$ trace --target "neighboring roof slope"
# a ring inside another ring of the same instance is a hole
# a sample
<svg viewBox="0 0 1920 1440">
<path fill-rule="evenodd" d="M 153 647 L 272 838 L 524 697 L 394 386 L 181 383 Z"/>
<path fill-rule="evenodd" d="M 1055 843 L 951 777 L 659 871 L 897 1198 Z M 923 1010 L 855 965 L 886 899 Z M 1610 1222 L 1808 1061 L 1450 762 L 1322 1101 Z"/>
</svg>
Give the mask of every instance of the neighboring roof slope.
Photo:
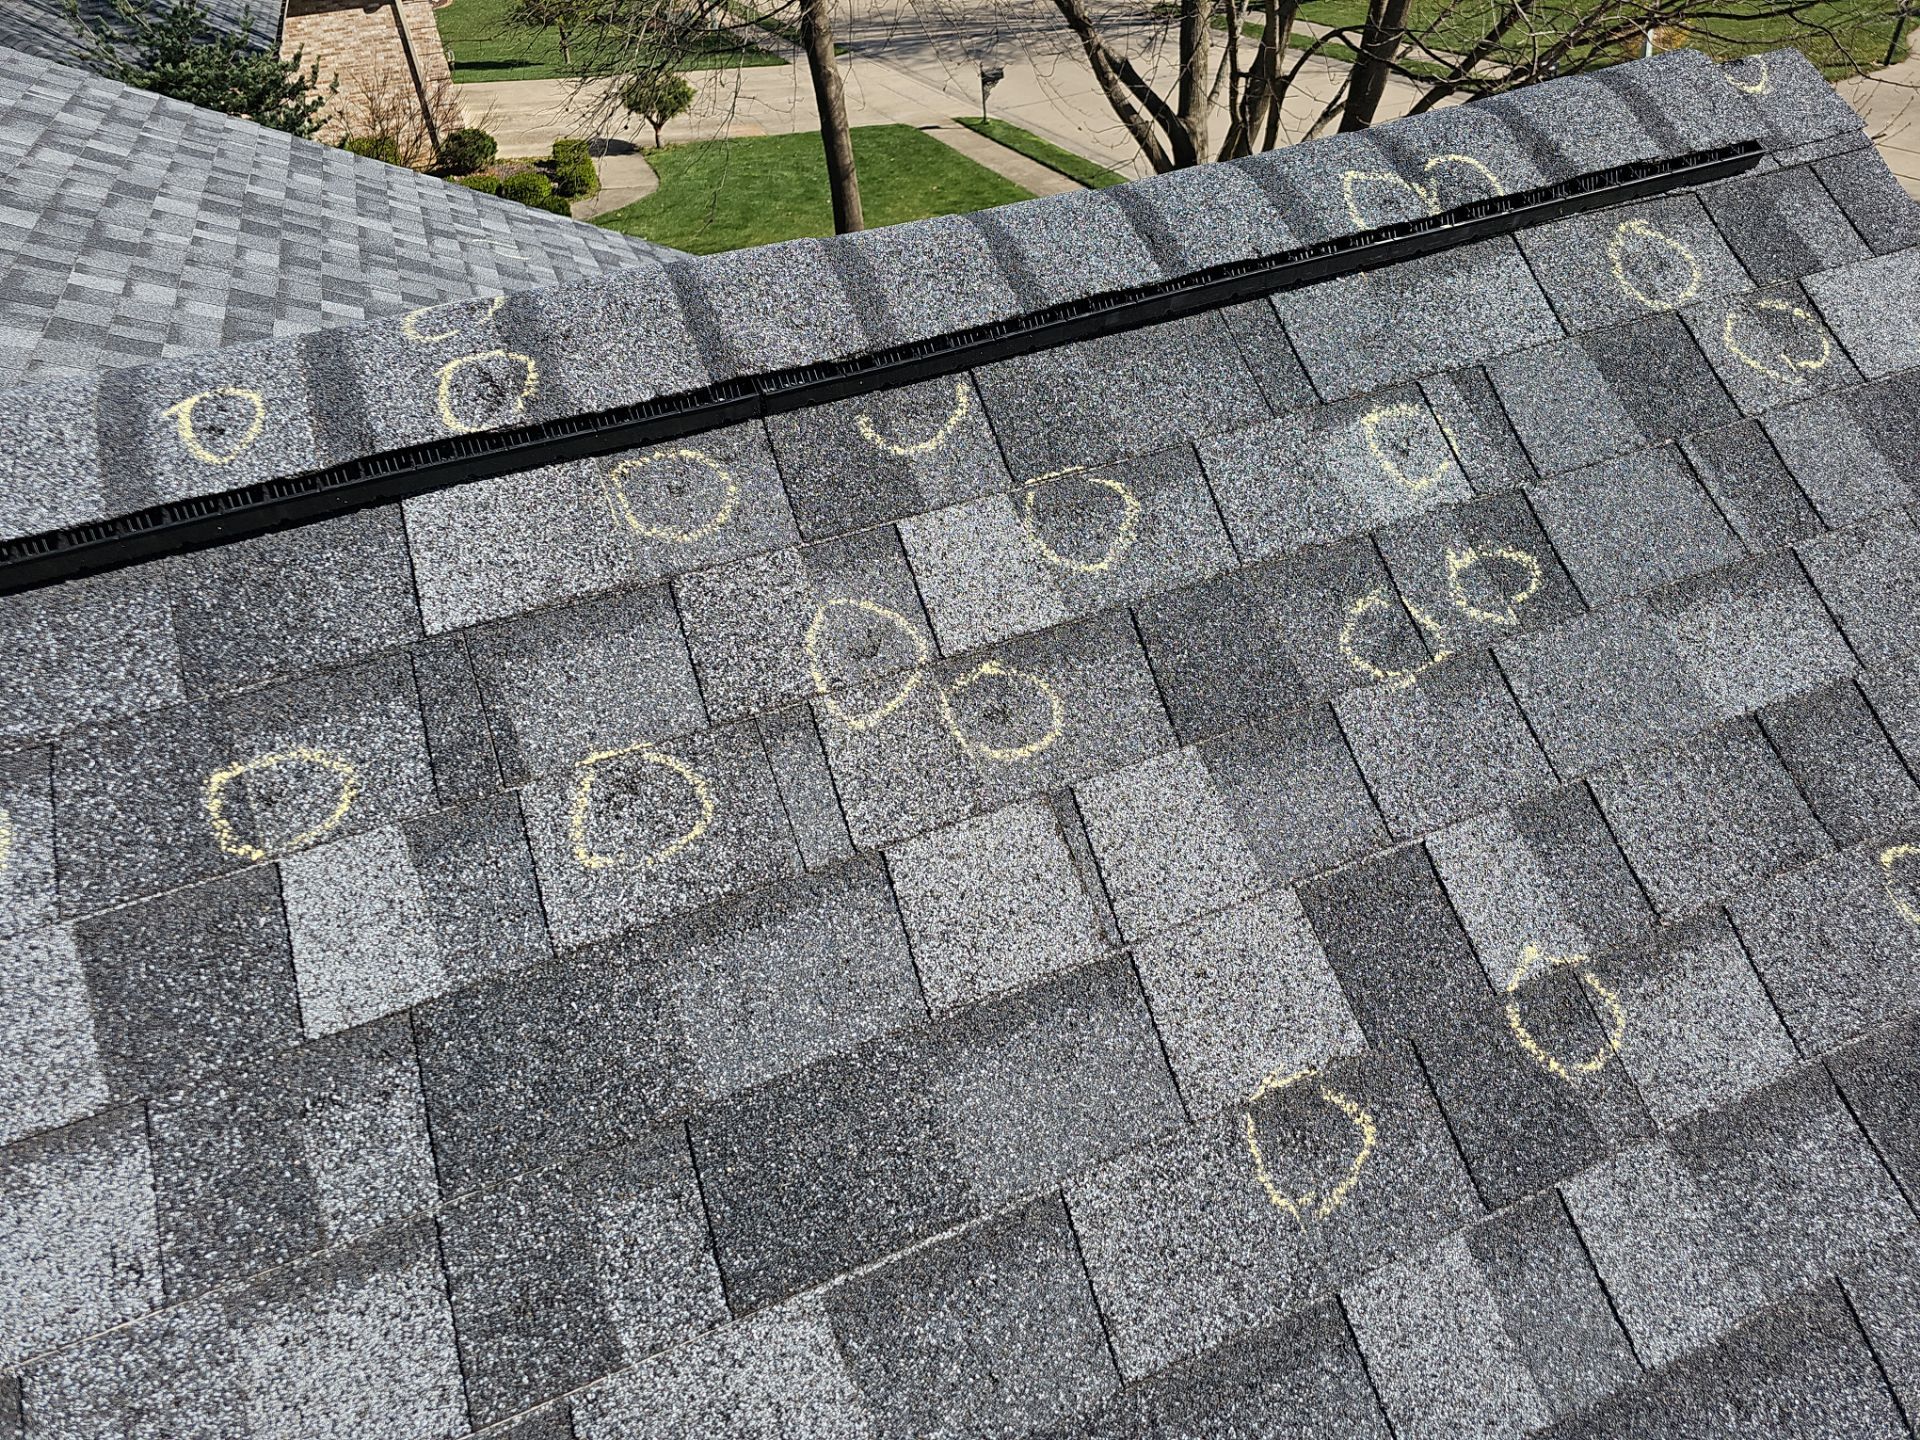
<svg viewBox="0 0 1920 1440">
<path fill-rule="evenodd" d="M 0 50 L 0 386 L 174 357 L 381 316 L 474 294 L 524 289 L 650 263 L 679 253 L 137 90 L 11 51 Z"/>
<path fill-rule="evenodd" d="M 4 599 L 8 943 L 0 955 L 0 1366 L 15 1370 L 25 1435 L 449 1436 L 501 1422 L 516 1440 L 981 1436 L 1896 1436 L 1920 1410 L 1915 1196 L 1920 1194 L 1920 533 L 1920 216 L 1806 63 L 1785 54 L 1729 73 L 1682 55 L 1204 171 L 862 235 L 726 256 L 8 397 L 0 505 L 15 534 L 256 481 L 477 426 L 575 414 L 979 324 L 1511 188 L 1760 135 L 1761 170 L 1246 304 L 589 461 L 557 465 Z"/>
<path fill-rule="evenodd" d="M 85 50 L 67 15 L 64 0 L 0 0 L 0 47 L 32 56 L 78 65 Z M 211 26 L 222 33 L 246 33 L 253 48 L 268 50 L 277 49 L 285 0 L 202 0 Z M 110 0 L 81 0 L 80 12 L 87 21 L 117 23 L 118 17 Z"/>
</svg>

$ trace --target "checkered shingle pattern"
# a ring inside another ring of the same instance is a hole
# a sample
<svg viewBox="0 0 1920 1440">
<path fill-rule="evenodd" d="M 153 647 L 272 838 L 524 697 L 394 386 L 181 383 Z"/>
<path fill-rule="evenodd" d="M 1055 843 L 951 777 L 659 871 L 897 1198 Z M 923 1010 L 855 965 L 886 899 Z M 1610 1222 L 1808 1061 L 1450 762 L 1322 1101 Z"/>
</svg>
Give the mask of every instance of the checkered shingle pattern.
<svg viewBox="0 0 1920 1440">
<path fill-rule="evenodd" d="M 0 386 L 129 366 L 303 333 L 475 295 L 503 293 L 642 265 L 671 253 L 636 240 L 101 79 L 28 55 L 0 48 Z"/>
<path fill-rule="evenodd" d="M 1538 176 L 1755 133 L 1771 147 L 1759 173 L 1265 301 L 608 460 L 562 465 L 5 600 L 0 883 L 0 1417 L 26 1435 L 750 1437 L 1870 1437 L 1906 1435 L 1919 1412 L 1920 640 L 1913 600 L 1917 312 L 1895 303 L 1920 260 L 1890 229 L 1868 142 L 1797 56 L 1728 73 L 1684 54 L 1166 183 L 695 264 L 224 357 L 225 372 L 139 371 L 46 455 L 121 504 L 136 480 L 117 447 L 184 382 L 284 394 L 265 465 L 306 463 L 351 424 L 369 447 L 433 431 L 422 379 L 520 354 L 545 379 L 456 391 L 468 416 L 586 405 L 865 344 L 1073 290 L 1072 228 L 1109 238 L 1101 275 L 1181 266 L 1191 244 L 1281 245 L 1344 222 L 1343 173 L 1423 177 L 1434 154 Z M 1216 182 L 1241 223 L 1198 229 Z"/>
</svg>

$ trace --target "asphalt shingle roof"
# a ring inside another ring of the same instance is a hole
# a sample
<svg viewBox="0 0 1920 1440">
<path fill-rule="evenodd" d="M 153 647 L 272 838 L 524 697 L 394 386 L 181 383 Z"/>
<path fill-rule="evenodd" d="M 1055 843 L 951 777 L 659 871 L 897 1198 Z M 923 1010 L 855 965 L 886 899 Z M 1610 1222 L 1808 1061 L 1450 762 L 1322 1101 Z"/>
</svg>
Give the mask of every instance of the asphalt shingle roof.
<svg viewBox="0 0 1920 1440">
<path fill-rule="evenodd" d="M 1920 623 L 1915 622 L 1919 229 L 1843 104 L 1790 52 L 1724 70 L 1682 53 L 1228 166 L 993 213 L 674 264 L 10 392 L 0 522 L 24 535 L 518 419 L 564 417 L 1006 317 L 1048 302 L 1352 230 L 1477 193 L 1752 137 L 1766 150 L 1750 173 L 1230 307 L 594 460 L 570 460 L 0 599 L 0 844 L 0 1434 L 573 1437 L 1706 1436 L 1855 1439 L 1908 1434 L 1919 1415 Z"/>
<path fill-rule="evenodd" d="M 448 302 L 612 273 L 674 257 L 676 252 L 102 79 L 48 60 L 23 36 L 0 30 L 0 387 L 196 355 Z M 9 440 L 32 441 L 31 422 L 9 421 Z M 164 471 L 170 459 L 156 454 L 145 462 Z M 278 5 L 256 7 L 277 23 Z"/>
</svg>

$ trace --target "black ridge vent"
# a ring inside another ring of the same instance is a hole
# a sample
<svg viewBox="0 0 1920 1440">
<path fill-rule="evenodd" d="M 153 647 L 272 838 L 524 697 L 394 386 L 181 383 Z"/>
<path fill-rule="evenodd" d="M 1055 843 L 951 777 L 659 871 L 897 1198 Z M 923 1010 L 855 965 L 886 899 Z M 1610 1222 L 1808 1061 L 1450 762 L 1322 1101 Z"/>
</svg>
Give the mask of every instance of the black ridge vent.
<svg viewBox="0 0 1920 1440">
<path fill-rule="evenodd" d="M 1374 269 L 1590 210 L 1731 176 L 1757 164 L 1762 145 L 1746 141 L 1672 158 L 1631 163 L 1257 259 L 1227 263 L 1147 285 L 1046 307 L 1009 320 L 951 332 L 929 340 L 726 382 L 604 412 L 448 437 L 297 475 L 135 511 L 119 517 L 0 542 L 0 594 L 30 589 L 170 554 L 205 548 L 473 481 L 544 465 L 624 451 L 782 412 L 959 372 L 978 365 L 1194 314 L 1359 271 Z"/>
</svg>

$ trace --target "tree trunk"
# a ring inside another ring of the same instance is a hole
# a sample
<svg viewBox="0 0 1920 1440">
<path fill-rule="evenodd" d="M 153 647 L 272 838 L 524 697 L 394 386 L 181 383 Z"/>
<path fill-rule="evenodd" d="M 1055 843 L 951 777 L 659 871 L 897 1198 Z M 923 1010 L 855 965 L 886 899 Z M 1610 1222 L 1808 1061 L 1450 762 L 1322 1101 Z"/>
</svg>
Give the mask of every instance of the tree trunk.
<svg viewBox="0 0 1920 1440">
<path fill-rule="evenodd" d="M 1205 149 L 1210 101 L 1207 82 L 1213 0 L 1181 0 L 1178 43 L 1180 70 L 1177 97 L 1179 120 L 1186 132 L 1196 162 Z"/>
<path fill-rule="evenodd" d="M 1373 121 L 1389 77 L 1391 64 L 1399 52 L 1411 7 L 1411 0 L 1374 0 L 1363 35 L 1360 58 L 1351 73 L 1349 91 L 1339 128 L 1343 132 L 1366 129 Z"/>
<path fill-rule="evenodd" d="M 829 0 L 800 0 L 800 24 L 802 44 L 806 52 L 820 123 L 836 232 L 845 233 L 864 229 L 858 182 L 842 86 L 836 63 L 831 17 L 827 8 Z"/>
</svg>

